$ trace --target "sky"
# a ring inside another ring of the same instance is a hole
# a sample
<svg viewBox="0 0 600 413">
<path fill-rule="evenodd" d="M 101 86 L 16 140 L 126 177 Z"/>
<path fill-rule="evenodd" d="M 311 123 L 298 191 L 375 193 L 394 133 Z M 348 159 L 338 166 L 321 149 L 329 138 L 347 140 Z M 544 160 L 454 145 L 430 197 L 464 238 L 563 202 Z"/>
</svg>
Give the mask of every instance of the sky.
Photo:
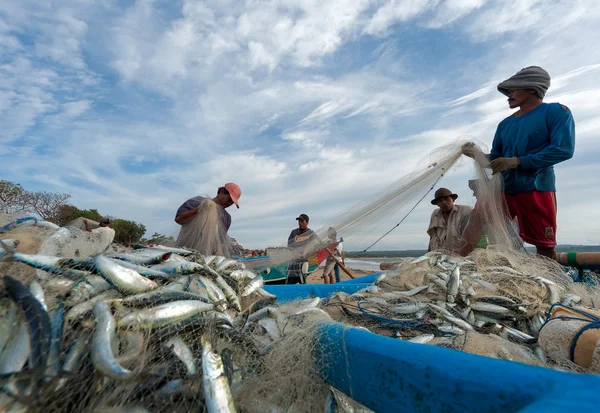
<svg viewBox="0 0 600 413">
<path fill-rule="evenodd" d="M 558 244 L 600 244 L 600 192 L 594 184 L 600 152 L 600 9 L 587 0 L 488 0 L 314 0 L 242 1 L 214 0 L 154 1 L 76 0 L 44 1 L 0 1 L 0 178 L 20 183 L 27 189 L 69 193 L 78 208 L 96 208 L 103 214 L 143 222 L 149 233 L 178 234 L 174 213 L 186 199 L 199 195 L 214 196 L 218 187 L 233 180 L 241 187 L 240 209 L 229 208 L 233 221 L 229 234 L 249 249 L 284 245 L 299 213 L 307 213 L 315 230 L 407 174 L 434 149 L 466 137 L 489 147 L 498 123 L 510 114 L 505 97 L 495 90 L 497 84 L 528 65 L 540 65 L 549 72 L 553 80 L 545 101 L 562 103 L 571 109 L 577 126 L 575 157 L 557 166 Z M 428 241 L 426 230 L 433 207 L 427 197 L 395 231 L 381 241 L 375 250 L 425 248 Z M 459 193 L 458 203 L 473 205 L 474 199 L 466 184 L 473 171 L 466 160 L 447 173 L 439 184 Z M 361 237 L 346 241 L 345 250 L 361 250 L 398 222 L 408 210 L 398 210 Z"/>
</svg>

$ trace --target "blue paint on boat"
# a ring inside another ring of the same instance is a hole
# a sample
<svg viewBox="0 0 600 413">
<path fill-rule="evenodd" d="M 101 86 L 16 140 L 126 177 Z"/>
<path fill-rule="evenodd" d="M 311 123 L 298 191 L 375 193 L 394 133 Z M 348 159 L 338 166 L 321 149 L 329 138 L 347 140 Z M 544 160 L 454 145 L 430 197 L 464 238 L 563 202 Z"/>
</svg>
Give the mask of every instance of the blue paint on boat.
<svg viewBox="0 0 600 413">
<path fill-rule="evenodd" d="M 325 298 L 338 291 L 351 294 L 359 290 L 370 286 L 370 283 L 362 284 L 348 284 L 339 283 L 335 284 L 306 284 L 284 285 L 265 285 L 263 288 L 268 292 L 277 296 L 277 302 L 285 302 L 297 299 L 303 299 L 313 297 L 320 297 Z"/>
<path fill-rule="evenodd" d="M 348 284 L 363 283 L 367 283 L 369 284 L 374 282 L 378 276 L 382 274 L 381 272 L 377 272 L 379 273 L 370 274 L 360 277 L 343 281 L 337 284 Z"/>
<path fill-rule="evenodd" d="M 405 342 L 334 323 L 324 323 L 316 337 L 314 353 L 317 366 L 322 366 L 320 373 L 324 380 L 365 406 L 377 412 L 498 412 L 587 412 L 598 411 L 598 399 L 597 390 L 600 386 L 600 375 L 567 373 L 545 368 L 480 356 L 434 346 Z"/>
</svg>

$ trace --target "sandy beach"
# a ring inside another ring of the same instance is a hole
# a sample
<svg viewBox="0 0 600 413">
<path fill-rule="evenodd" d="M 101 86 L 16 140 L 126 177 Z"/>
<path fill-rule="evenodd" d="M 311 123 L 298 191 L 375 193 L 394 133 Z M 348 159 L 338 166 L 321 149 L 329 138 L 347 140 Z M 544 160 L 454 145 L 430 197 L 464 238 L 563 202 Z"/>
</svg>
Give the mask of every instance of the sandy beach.
<svg viewBox="0 0 600 413">
<path fill-rule="evenodd" d="M 307 284 L 323 284 L 323 280 L 322 275 L 324 270 L 323 268 L 319 268 L 309 275 L 307 279 Z M 356 277 L 367 275 L 372 273 L 376 271 L 357 270 L 349 268 L 347 269 Z M 340 269 L 340 274 L 342 281 L 349 280 L 350 278 L 345 272 Z"/>
</svg>

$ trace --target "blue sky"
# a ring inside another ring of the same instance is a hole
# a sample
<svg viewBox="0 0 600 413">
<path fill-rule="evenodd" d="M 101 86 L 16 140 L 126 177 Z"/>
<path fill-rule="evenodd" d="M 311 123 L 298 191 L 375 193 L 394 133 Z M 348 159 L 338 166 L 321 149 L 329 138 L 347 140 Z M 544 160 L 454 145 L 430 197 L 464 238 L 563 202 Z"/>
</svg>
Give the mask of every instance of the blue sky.
<svg viewBox="0 0 600 413">
<path fill-rule="evenodd" d="M 553 76 L 546 102 L 558 101 L 572 108 L 578 132 L 575 158 L 556 167 L 559 210 L 558 243 L 600 243 L 600 212 L 594 206 L 600 199 L 595 183 L 600 149 L 600 47 L 600 11 L 588 1 L 397 0 L 195 1 L 102 1 L 71 0 L 40 2 L 0 2 L 0 156 L 3 178 L 19 182 L 29 189 L 67 192 L 78 207 L 99 209 L 102 213 L 143 222 L 150 232 L 177 234 L 174 212 L 189 196 L 213 195 L 219 185 L 232 180 L 242 187 L 241 209 L 232 211 L 231 235 L 248 248 L 283 245 L 298 213 L 308 213 L 314 229 L 333 221 L 337 215 L 413 170 L 418 160 L 436 148 L 467 135 L 489 147 L 498 122 L 511 113 L 495 85 L 527 65 L 541 65 Z M 421 248 L 427 245 L 426 229 L 432 206 L 424 201 L 405 223 L 378 245 L 379 249 Z M 459 203 L 474 204 L 466 183 L 472 173 L 466 161 L 446 175 L 440 183 L 460 194 Z M 347 240 L 347 249 L 361 249 L 396 223 L 406 210 L 384 219 L 367 237 Z"/>
</svg>

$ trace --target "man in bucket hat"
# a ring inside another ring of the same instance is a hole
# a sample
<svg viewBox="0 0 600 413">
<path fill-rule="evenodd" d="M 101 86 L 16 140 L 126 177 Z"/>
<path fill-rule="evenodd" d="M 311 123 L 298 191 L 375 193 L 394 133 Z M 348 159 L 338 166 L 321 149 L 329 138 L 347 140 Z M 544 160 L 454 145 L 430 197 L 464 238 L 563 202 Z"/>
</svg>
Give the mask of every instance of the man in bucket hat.
<svg viewBox="0 0 600 413">
<path fill-rule="evenodd" d="M 539 66 L 530 66 L 521 70 L 511 77 L 498 85 L 498 91 L 508 98 L 509 109 L 520 109 L 502 121 L 498 126 L 489 156 L 491 168 L 494 174 L 502 173 L 504 180 L 504 193 L 510 219 L 517 218 L 521 238 L 526 242 L 535 246 L 538 254 L 556 259 L 556 206 L 554 165 L 569 159 L 573 156 L 575 143 L 575 123 L 570 110 L 565 106 L 558 103 L 542 103 L 551 82 L 549 74 Z M 475 149 L 473 143 L 466 143 L 462 149 L 464 154 L 473 158 Z"/>
<path fill-rule="evenodd" d="M 446 188 L 439 188 L 435 193 L 434 198 L 430 203 L 439 207 L 432 214 L 427 232 L 430 238 L 428 251 L 441 250 L 458 253 L 462 247 L 461 236 L 463 230 L 468 220 L 472 209 L 470 206 L 458 205 L 454 203 L 459 196 Z"/>
</svg>

